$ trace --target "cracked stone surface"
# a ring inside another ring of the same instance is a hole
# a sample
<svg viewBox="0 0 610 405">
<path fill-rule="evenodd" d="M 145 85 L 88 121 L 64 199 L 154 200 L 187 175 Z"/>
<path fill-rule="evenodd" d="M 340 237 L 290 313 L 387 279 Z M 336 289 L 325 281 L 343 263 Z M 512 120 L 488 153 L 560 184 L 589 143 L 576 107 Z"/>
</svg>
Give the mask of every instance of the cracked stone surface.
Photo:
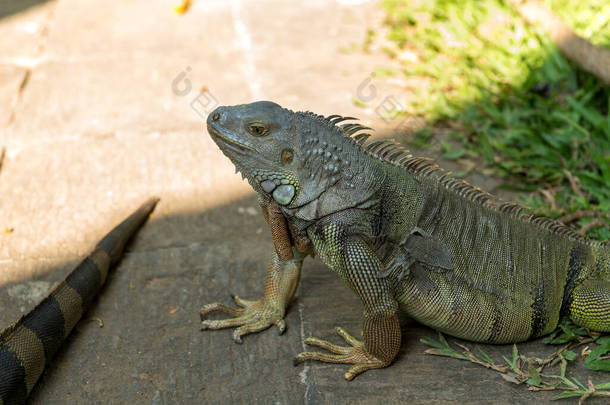
<svg viewBox="0 0 610 405">
<path fill-rule="evenodd" d="M 205 133 L 203 117 L 218 103 L 233 104 L 268 98 L 290 108 L 362 117 L 364 123 L 379 129 L 378 134 L 401 138 L 404 123 L 380 119 L 375 110 L 389 96 L 400 95 L 401 90 L 370 76 L 376 67 L 393 64 L 381 55 L 342 51 L 365 38 L 366 31 L 383 17 L 375 1 L 349 6 L 333 0 L 318 0 L 299 4 L 281 1 L 195 0 L 186 15 L 176 15 L 166 0 L 101 1 L 87 0 L 7 0 L 0 3 L 0 148 L 7 148 L 0 176 L 0 328 L 4 328 L 31 309 L 96 243 L 113 226 L 150 195 L 161 196 L 160 204 L 108 281 L 103 293 L 83 318 L 33 392 L 30 404 L 73 404 L 328 403 L 478 403 L 501 404 L 550 400 L 551 393 L 534 393 L 509 384 L 491 372 L 466 363 L 424 355 L 423 336 L 435 337 L 434 331 L 405 320 L 402 352 L 390 368 L 368 372 L 348 384 L 342 376 L 347 367 L 317 363 L 293 367 L 292 358 L 303 349 L 302 338 L 313 335 L 340 342 L 332 328 L 339 324 L 355 335 L 360 329 L 360 302 L 342 283 L 316 259 L 306 262 L 296 300 L 287 314 L 287 332 L 279 337 L 275 329 L 245 337 L 243 346 L 231 343 L 231 331 L 200 332 L 198 312 L 201 304 L 215 301 L 230 302 L 230 292 L 252 299 L 262 295 L 262 282 L 272 245 L 253 193 Z M 526 353 L 548 354 L 552 349 L 535 342 L 521 346 Z M 509 345 L 485 348 L 496 358 L 511 351 Z M 481 176 L 472 180 L 488 190 L 495 184 Z M 370 106 L 364 109 L 354 106 L 353 98 L 366 98 Z M 586 382 L 586 372 L 579 368 L 576 375 Z"/>
</svg>

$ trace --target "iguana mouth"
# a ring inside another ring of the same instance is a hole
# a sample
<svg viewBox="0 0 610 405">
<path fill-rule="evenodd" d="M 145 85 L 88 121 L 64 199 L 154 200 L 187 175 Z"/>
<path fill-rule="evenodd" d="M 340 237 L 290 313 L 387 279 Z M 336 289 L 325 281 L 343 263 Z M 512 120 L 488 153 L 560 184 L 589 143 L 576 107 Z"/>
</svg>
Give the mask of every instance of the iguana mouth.
<svg viewBox="0 0 610 405">
<path fill-rule="evenodd" d="M 212 125 L 208 123 L 208 131 L 216 142 L 231 148 L 232 149 L 243 152 L 243 151 L 248 150 L 256 152 L 256 149 L 251 145 L 242 140 L 235 137 L 232 133 L 221 128 L 217 128 Z"/>
</svg>

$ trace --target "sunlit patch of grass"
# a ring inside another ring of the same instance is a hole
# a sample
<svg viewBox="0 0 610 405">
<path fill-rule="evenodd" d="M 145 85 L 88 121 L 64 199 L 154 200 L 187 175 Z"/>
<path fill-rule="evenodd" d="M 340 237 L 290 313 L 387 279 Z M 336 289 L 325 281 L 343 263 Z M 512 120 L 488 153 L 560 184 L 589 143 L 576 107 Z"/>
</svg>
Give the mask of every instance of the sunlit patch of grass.
<svg viewBox="0 0 610 405">
<path fill-rule="evenodd" d="M 381 3 L 387 12 L 386 22 L 390 28 L 389 38 L 396 44 L 395 55 L 407 51 L 416 56 L 418 63 L 404 62 L 402 72 L 405 76 L 421 78 L 426 84 L 408 108 L 433 123 L 452 123 L 451 143 L 444 143 L 446 157 L 457 159 L 468 153 L 482 156 L 498 173 L 507 177 L 524 192 L 521 202 L 541 214 L 555 217 L 579 210 L 596 211 L 602 218 L 610 212 L 610 89 L 595 77 L 581 71 L 565 59 L 544 32 L 526 25 L 505 0 L 444 0 L 428 1 L 386 0 Z M 610 46 L 610 4 L 605 0 L 590 0 L 585 3 L 575 0 L 550 0 L 546 3 L 578 33 L 597 44 Z M 610 239 L 610 228 L 602 227 L 588 232 L 590 237 L 603 240 Z M 584 216 L 577 224 L 581 226 L 593 220 Z"/>
</svg>

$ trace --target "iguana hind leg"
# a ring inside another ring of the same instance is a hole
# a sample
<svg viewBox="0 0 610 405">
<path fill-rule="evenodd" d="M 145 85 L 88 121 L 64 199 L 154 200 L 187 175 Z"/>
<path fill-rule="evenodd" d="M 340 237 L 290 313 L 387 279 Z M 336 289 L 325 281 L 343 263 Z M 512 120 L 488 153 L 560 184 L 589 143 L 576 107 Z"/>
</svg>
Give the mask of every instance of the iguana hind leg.
<svg viewBox="0 0 610 405">
<path fill-rule="evenodd" d="M 234 295 L 235 302 L 240 308 L 231 308 L 219 302 L 205 305 L 201 308 L 202 330 L 236 327 L 233 333 L 233 340 L 237 343 L 242 343 L 241 337 L 247 334 L 261 331 L 273 325 L 277 326 L 280 334 L 284 332 L 286 326 L 284 319 L 286 309 L 293 297 L 299 282 L 302 263 L 305 255 L 297 251 L 293 259 L 281 261 L 274 251 L 265 280 L 265 294 L 263 298 L 255 301 L 246 300 Z M 226 313 L 234 317 L 221 320 L 212 320 L 206 319 L 207 315 L 217 311 Z"/>
<path fill-rule="evenodd" d="M 600 332 L 610 332 L 610 281 L 595 279 L 585 281 L 576 287 L 572 293 L 572 300 L 569 309 L 569 317 L 578 325 Z"/>
</svg>

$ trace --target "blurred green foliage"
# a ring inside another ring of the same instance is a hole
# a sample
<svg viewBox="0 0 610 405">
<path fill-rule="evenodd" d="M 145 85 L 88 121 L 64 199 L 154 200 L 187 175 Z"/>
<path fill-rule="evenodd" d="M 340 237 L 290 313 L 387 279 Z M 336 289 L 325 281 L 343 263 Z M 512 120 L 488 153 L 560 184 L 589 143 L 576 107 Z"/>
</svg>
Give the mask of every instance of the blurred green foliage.
<svg viewBox="0 0 610 405">
<path fill-rule="evenodd" d="M 520 202 L 541 214 L 555 217 L 579 210 L 595 210 L 603 216 L 610 212 L 610 88 L 593 76 L 581 71 L 562 56 L 554 44 L 541 29 L 529 27 L 505 0 L 384 0 L 382 4 L 386 11 L 386 23 L 390 28 L 389 38 L 396 44 L 387 54 L 399 58 L 402 51 L 412 56 L 402 61 L 402 74 L 411 79 L 417 78 L 418 85 L 410 88 L 416 95 L 406 109 L 407 113 L 419 115 L 442 126 L 451 128 L 441 145 L 446 158 L 457 159 L 476 155 L 483 156 L 488 164 L 524 192 Z M 545 3 L 579 34 L 599 45 L 610 46 L 610 3 L 606 0 L 550 0 Z M 601 227 L 589 232 L 590 237 L 603 240 L 610 239 L 610 229 Z M 416 142 L 422 143 L 430 133 L 415 135 Z M 593 219 L 584 217 L 579 222 L 580 227 Z M 534 190 L 547 189 L 544 196 Z"/>
</svg>

